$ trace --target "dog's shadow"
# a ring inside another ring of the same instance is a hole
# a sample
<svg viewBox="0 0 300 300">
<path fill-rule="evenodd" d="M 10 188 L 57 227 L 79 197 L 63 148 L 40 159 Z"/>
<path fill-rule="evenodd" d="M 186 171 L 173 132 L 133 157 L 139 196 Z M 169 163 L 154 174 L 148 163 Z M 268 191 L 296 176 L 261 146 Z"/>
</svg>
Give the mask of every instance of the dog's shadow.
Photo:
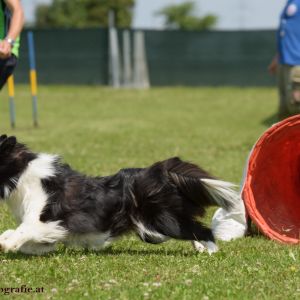
<svg viewBox="0 0 300 300">
<path fill-rule="evenodd" d="M 58 251 L 45 254 L 41 255 L 34 255 L 19 253 L 8 253 L 0 255 L 0 263 L 6 260 L 33 260 L 38 257 L 51 258 L 55 257 L 59 255 L 77 255 L 75 256 L 82 255 L 88 255 L 90 254 L 100 256 L 118 256 L 122 255 L 137 256 L 135 257 L 141 256 L 145 257 L 146 256 L 150 256 L 154 255 L 159 256 L 166 256 L 187 257 L 191 257 L 196 255 L 200 253 L 192 249 L 185 249 L 187 250 L 179 249 L 175 250 L 165 249 L 131 249 L 127 248 L 123 249 L 117 249 L 110 247 L 105 249 L 97 251 L 93 250 L 85 249 L 79 249 L 77 250 L 65 248 L 59 249 Z"/>
<path fill-rule="evenodd" d="M 164 249 L 118 249 L 108 248 L 101 251 L 95 252 L 97 255 L 114 256 L 126 255 L 135 256 L 148 256 L 152 255 L 163 256 L 178 256 L 182 257 L 182 256 L 186 257 L 193 256 L 198 253 L 194 250 L 184 250 L 180 249 L 176 250 Z"/>
<path fill-rule="evenodd" d="M 273 113 L 275 114 L 273 114 L 269 116 L 261 122 L 264 126 L 269 127 L 275 124 L 280 121 L 280 119 L 277 114 Z"/>
<path fill-rule="evenodd" d="M 0 256 L 0 264 L 1 264 L 8 260 L 31 260 L 35 258 L 37 256 L 35 255 L 31 255 L 20 253 L 21 252 L 14 253 L 8 252 L 10 253 L 2 253 Z M 50 254 L 45 254 L 44 257 L 50 256 Z"/>
</svg>

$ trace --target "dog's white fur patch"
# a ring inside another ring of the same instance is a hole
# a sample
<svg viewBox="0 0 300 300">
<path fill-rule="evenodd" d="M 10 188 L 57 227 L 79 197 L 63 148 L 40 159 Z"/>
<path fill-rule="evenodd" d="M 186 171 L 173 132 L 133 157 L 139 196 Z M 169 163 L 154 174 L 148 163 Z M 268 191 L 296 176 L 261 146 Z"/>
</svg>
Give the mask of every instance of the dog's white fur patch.
<svg viewBox="0 0 300 300">
<path fill-rule="evenodd" d="M 196 241 L 194 241 L 192 242 L 194 247 L 196 251 L 203 253 L 201 252 L 207 251 L 210 255 L 218 251 L 218 247 L 217 246 L 214 242 L 210 241 L 200 241 L 202 242 Z"/>
<path fill-rule="evenodd" d="M 141 222 L 132 218 L 132 220 L 135 225 L 138 232 L 142 239 L 145 239 L 146 236 L 153 238 L 155 241 L 160 242 L 161 242 L 165 241 L 170 238 L 166 236 L 157 232 L 157 231 L 150 230 L 150 229 L 145 227 L 145 225 Z"/>
<path fill-rule="evenodd" d="M 5 198 L 9 197 L 10 193 L 10 190 L 8 186 L 4 186 L 4 198 Z"/>
<path fill-rule="evenodd" d="M 227 203 L 225 202 L 228 202 L 233 206 L 234 205 L 241 200 L 238 194 L 234 189 L 235 185 L 231 183 L 225 181 L 212 179 L 201 179 L 201 181 L 207 190 L 213 198 L 218 205 L 224 208 L 228 207 Z"/>
<path fill-rule="evenodd" d="M 202 241 L 202 243 L 206 248 L 209 254 L 211 255 L 211 254 L 216 252 L 218 251 L 218 247 L 217 246 L 214 242 L 210 241 Z"/>
<path fill-rule="evenodd" d="M 2 240 L 3 241 L 7 240 L 10 236 L 15 230 L 10 229 L 8 230 L 7 230 L 3 233 L 0 235 L 0 244 Z"/>
<path fill-rule="evenodd" d="M 55 170 L 53 164 L 57 159 L 56 155 L 40 154 L 37 158 L 30 162 L 28 166 L 19 179 L 16 189 L 10 194 L 7 200 L 7 203 L 20 226 L 10 234 L 9 239 L 4 240 L 0 239 L 1 247 L 5 252 L 10 251 L 17 251 L 25 244 L 29 242 L 32 243 L 43 244 L 48 243 L 52 244 L 65 238 L 68 233 L 62 226 L 60 226 L 58 221 L 45 223 L 40 221 L 40 216 L 47 202 L 48 195 L 43 189 L 41 182 L 41 180 L 55 175 Z"/>
<path fill-rule="evenodd" d="M 206 250 L 205 246 L 201 243 L 197 241 L 192 241 L 192 243 L 196 251 L 201 252 L 201 253 L 205 251 Z"/>
<path fill-rule="evenodd" d="M 35 220 L 38 220 L 43 209 L 45 207 L 48 196 L 43 189 L 41 184 L 41 180 L 47 178 L 51 177 L 55 175 L 55 171 L 53 164 L 58 157 L 54 155 L 44 154 L 40 154 L 37 158 L 31 161 L 28 166 L 19 179 L 15 190 L 12 192 L 7 200 L 7 203 L 18 223 Z"/>
</svg>

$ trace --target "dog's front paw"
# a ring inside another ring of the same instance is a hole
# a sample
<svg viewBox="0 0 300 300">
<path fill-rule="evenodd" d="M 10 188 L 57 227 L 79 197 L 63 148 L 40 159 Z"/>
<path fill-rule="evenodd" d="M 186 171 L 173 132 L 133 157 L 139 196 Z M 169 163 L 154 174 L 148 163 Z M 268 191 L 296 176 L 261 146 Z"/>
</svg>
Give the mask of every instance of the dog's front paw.
<svg viewBox="0 0 300 300">
<path fill-rule="evenodd" d="M 0 235 L 0 243 L 8 239 L 11 235 L 12 234 L 16 231 L 14 230 L 11 229 L 7 230 L 3 233 Z"/>
<path fill-rule="evenodd" d="M 17 246 L 10 243 L 8 242 L 10 241 L 7 240 L 0 242 L 0 251 L 6 253 L 11 252 L 15 252 L 19 249 L 18 248 Z"/>
</svg>

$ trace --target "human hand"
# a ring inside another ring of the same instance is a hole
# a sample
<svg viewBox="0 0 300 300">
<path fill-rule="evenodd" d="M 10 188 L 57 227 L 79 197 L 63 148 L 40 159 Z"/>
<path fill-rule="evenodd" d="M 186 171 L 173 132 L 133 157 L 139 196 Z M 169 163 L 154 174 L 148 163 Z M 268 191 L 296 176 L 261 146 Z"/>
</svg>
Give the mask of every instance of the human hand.
<svg viewBox="0 0 300 300">
<path fill-rule="evenodd" d="M 11 56 L 11 45 L 8 41 L 4 40 L 0 41 L 0 59 L 5 59 Z"/>
<path fill-rule="evenodd" d="M 271 62 L 268 67 L 268 71 L 271 75 L 275 75 L 277 71 L 278 62 L 278 58 L 276 57 L 275 56 Z"/>
</svg>

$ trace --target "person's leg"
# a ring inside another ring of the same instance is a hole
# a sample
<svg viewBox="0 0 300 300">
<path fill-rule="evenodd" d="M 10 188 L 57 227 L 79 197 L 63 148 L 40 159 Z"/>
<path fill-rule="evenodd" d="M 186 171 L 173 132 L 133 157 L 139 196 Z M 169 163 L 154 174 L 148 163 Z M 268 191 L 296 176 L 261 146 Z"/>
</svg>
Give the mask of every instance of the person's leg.
<svg viewBox="0 0 300 300">
<path fill-rule="evenodd" d="M 292 102 L 295 107 L 296 113 L 300 113 L 300 66 L 293 66 L 291 70 L 291 75 L 292 93 Z"/>
<path fill-rule="evenodd" d="M 283 119 L 289 116 L 300 113 L 300 66 L 280 65 L 278 67 L 278 79 L 279 101 L 279 119 Z"/>
<path fill-rule="evenodd" d="M 288 104 L 289 100 L 288 98 L 289 90 L 288 81 L 289 83 L 288 77 L 289 79 L 288 73 L 289 75 L 289 66 L 279 64 L 278 67 L 277 74 L 277 78 L 279 97 L 279 102 L 278 115 L 279 119 L 283 119 L 287 117 L 289 115 Z"/>
<path fill-rule="evenodd" d="M 0 90 L 2 89 L 6 82 L 9 76 L 12 75 L 14 70 L 17 63 L 17 59 L 16 56 L 13 55 L 7 59 L 3 60 L 0 60 Z"/>
</svg>

